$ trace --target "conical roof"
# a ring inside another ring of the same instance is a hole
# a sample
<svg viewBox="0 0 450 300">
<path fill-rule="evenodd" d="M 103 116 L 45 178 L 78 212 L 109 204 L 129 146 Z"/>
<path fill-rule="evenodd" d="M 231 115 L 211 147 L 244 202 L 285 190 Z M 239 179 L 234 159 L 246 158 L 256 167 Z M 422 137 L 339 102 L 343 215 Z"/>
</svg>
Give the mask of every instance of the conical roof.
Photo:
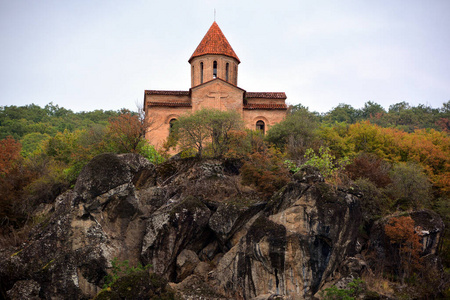
<svg viewBox="0 0 450 300">
<path fill-rule="evenodd" d="M 206 34 L 194 52 L 189 60 L 189 62 L 194 58 L 200 56 L 208 54 L 212 54 L 225 55 L 236 59 L 240 63 L 239 59 L 224 35 L 215 20 Z"/>
</svg>

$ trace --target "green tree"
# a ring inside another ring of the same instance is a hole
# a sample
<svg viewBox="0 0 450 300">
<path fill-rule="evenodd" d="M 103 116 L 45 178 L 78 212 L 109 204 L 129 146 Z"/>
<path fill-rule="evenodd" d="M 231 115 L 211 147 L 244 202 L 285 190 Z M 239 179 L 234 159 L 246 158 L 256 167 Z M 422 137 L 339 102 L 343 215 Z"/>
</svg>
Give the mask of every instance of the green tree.
<svg viewBox="0 0 450 300">
<path fill-rule="evenodd" d="M 318 141 L 316 130 L 318 126 L 318 118 L 305 107 L 295 107 L 286 117 L 283 121 L 272 126 L 268 131 L 266 136 L 266 140 L 278 148 L 287 152 L 291 159 L 300 160 L 304 155 L 307 149 L 315 146 Z"/>
<path fill-rule="evenodd" d="M 358 120 L 359 116 L 359 111 L 354 108 L 350 105 L 342 103 L 340 103 L 340 104 L 324 115 L 324 121 L 329 123 L 344 122 L 351 124 L 356 122 Z"/>
<path fill-rule="evenodd" d="M 394 165 L 390 173 L 390 176 L 392 183 L 386 187 L 388 195 L 395 201 L 398 208 L 406 209 L 410 208 L 419 209 L 428 206 L 431 199 L 431 184 L 422 167 L 415 163 L 410 162 L 406 163 L 399 163 Z"/>
<path fill-rule="evenodd" d="M 375 103 L 371 101 L 369 101 L 365 103 L 363 108 L 361 109 L 359 114 L 360 118 L 365 119 L 369 119 L 374 118 L 378 115 L 382 115 L 386 113 L 385 109 L 379 104 Z"/>
<path fill-rule="evenodd" d="M 312 149 L 307 149 L 305 156 L 306 161 L 302 166 L 311 166 L 316 167 L 325 178 L 330 178 L 335 176 L 348 162 L 348 158 L 343 158 L 339 160 L 336 160 L 336 157 L 333 155 L 328 147 L 320 147 L 317 153 Z"/>
<path fill-rule="evenodd" d="M 35 151 L 40 149 L 42 146 L 44 141 L 48 140 L 51 137 L 47 134 L 43 134 L 39 132 L 34 132 L 27 134 L 21 139 L 22 147 L 22 155 L 25 157 L 29 155 Z"/>
<path fill-rule="evenodd" d="M 211 137 L 211 148 L 214 156 L 216 157 L 223 156 L 229 149 L 230 144 L 232 136 L 231 135 L 232 131 L 240 130 L 244 127 L 243 122 L 240 116 L 235 112 L 227 112 L 215 110 L 210 110 L 208 114 L 205 125 L 206 126 Z"/>
<path fill-rule="evenodd" d="M 193 150 L 197 151 L 197 156 L 200 157 L 204 154 L 205 149 L 210 148 L 212 156 L 222 156 L 228 151 L 232 138 L 231 131 L 235 130 L 239 130 L 243 128 L 243 124 L 241 118 L 234 112 L 227 112 L 207 109 L 203 109 L 194 113 L 183 115 L 175 122 L 173 136 L 180 146 L 182 150 Z"/>
</svg>

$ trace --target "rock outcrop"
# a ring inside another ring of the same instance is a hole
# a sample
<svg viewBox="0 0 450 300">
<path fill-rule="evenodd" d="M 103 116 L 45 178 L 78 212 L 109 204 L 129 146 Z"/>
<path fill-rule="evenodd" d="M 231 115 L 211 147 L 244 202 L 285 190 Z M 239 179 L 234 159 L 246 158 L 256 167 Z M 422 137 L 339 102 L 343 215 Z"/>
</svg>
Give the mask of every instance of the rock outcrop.
<svg viewBox="0 0 450 300">
<path fill-rule="evenodd" d="M 268 205 L 264 213 L 256 218 L 238 244 L 225 254 L 214 271 L 212 278 L 223 293 L 233 298 L 242 298 L 249 299 L 262 294 L 276 294 L 289 296 L 293 299 L 302 299 L 312 297 L 322 284 L 325 278 L 329 277 L 344 258 L 354 253 L 357 231 L 360 220 L 359 202 L 355 196 L 341 191 L 337 191 L 322 182 L 312 185 L 302 182 L 292 182 L 279 192 Z"/>
<path fill-rule="evenodd" d="M 326 184 L 316 170 L 309 168 L 301 171 L 268 201 L 262 201 L 253 189 L 239 186 L 238 174 L 239 167 L 233 163 L 216 160 L 173 160 L 156 167 L 139 155 L 131 154 L 104 154 L 95 158 L 83 169 L 73 189 L 59 196 L 51 208 L 41 215 L 27 242 L 19 249 L 5 249 L 1 250 L 0 280 L 10 299 L 82 299 L 116 297 L 127 299 L 128 292 L 142 298 L 163 294 L 169 300 L 176 294 L 182 299 L 310 299 L 329 281 L 362 271 L 366 263 L 355 256 L 357 237 L 361 216 L 358 197 L 349 192 Z M 149 266 L 149 270 L 130 274 L 99 294 L 105 282 L 105 276 L 111 273 L 114 257 L 135 267 L 138 263 Z M 423 223 L 425 252 L 434 253 L 441 228 Z M 428 221 L 430 217 L 418 212 L 416 218 Z M 133 281 L 138 288 L 134 294 L 129 289 Z"/>
</svg>

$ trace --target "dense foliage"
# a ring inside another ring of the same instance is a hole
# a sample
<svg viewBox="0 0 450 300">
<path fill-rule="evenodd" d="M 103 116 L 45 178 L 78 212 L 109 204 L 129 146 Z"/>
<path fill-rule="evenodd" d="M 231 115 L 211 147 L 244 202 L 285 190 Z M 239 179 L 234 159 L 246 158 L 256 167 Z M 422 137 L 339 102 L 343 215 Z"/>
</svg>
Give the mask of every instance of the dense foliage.
<svg viewBox="0 0 450 300">
<path fill-rule="evenodd" d="M 387 111 L 381 106 L 369 100 L 362 109 L 356 109 L 347 104 L 340 104 L 328 112 L 320 116 L 323 122 L 330 124 L 344 122 L 348 124 L 352 124 L 368 120 L 372 123 L 386 128 L 388 127 L 400 129 L 407 132 L 412 132 L 417 129 L 433 129 L 448 132 L 450 131 L 450 100 L 443 104 L 441 108 L 434 108 L 427 106 L 421 104 L 415 107 L 406 102 L 402 102 L 391 105 Z"/>
<path fill-rule="evenodd" d="M 84 165 L 96 155 L 107 152 L 121 153 L 136 152 L 155 162 L 160 162 L 164 159 L 145 139 L 146 127 L 142 118 L 137 114 L 126 110 L 114 111 L 101 111 L 74 113 L 51 103 L 42 108 L 36 105 L 1 107 L 0 112 L 0 171 L 0 223 L 2 227 L 0 234 L 10 234 L 27 223 L 32 222 L 29 218 L 33 210 L 41 204 L 50 203 L 61 193 L 73 184 Z"/>
</svg>

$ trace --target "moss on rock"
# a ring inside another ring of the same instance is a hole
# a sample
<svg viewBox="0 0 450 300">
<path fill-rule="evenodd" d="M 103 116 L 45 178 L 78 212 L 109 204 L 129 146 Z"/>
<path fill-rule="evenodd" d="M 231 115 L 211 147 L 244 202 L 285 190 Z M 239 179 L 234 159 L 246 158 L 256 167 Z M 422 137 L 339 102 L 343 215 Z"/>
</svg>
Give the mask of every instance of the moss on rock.
<svg viewBox="0 0 450 300">
<path fill-rule="evenodd" d="M 168 286 L 166 280 L 159 276 L 153 273 L 149 273 L 147 270 L 130 274 L 120 278 L 111 285 L 111 287 L 103 290 L 93 299 L 95 300 L 118 299 L 159 299 L 166 300 L 175 299 L 175 293 Z"/>
</svg>

